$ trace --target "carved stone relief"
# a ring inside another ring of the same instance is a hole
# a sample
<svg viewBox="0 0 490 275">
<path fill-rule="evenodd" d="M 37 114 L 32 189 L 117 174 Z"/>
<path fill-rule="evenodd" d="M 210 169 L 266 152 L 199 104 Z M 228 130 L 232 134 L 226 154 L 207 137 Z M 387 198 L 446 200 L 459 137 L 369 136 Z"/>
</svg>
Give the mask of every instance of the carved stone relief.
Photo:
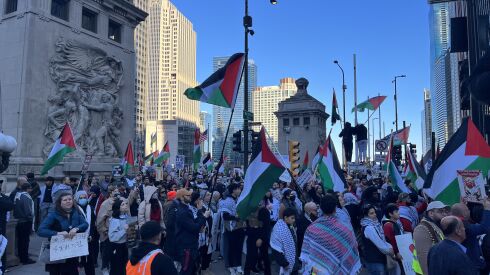
<svg viewBox="0 0 490 275">
<path fill-rule="evenodd" d="M 122 155 L 119 138 L 123 117 L 123 113 L 120 107 L 118 98 L 122 83 L 123 67 L 121 61 L 109 56 L 101 49 L 72 40 L 66 40 L 60 37 L 56 44 L 56 53 L 49 61 L 49 73 L 57 88 L 54 93 L 48 97 L 49 104 L 47 118 L 47 123 L 45 132 L 46 142 L 43 152 L 47 157 L 54 142 L 58 137 L 65 123 L 69 122 L 78 149 L 74 154 L 82 155 L 89 154 L 108 157 L 117 157 Z"/>
</svg>

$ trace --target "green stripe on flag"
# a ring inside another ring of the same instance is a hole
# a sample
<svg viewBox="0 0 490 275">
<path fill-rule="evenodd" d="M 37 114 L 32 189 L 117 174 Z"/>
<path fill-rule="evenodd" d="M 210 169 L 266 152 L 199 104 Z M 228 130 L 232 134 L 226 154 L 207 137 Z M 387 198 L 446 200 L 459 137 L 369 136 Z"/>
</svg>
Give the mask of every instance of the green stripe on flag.
<svg viewBox="0 0 490 275">
<path fill-rule="evenodd" d="M 203 91 L 199 88 L 195 87 L 197 88 L 189 88 L 185 90 L 184 95 L 188 96 L 186 97 L 192 100 L 201 100 L 202 94 L 203 96 Z"/>
<path fill-rule="evenodd" d="M 54 155 L 47 159 L 41 171 L 41 175 L 45 174 L 52 168 L 62 161 L 65 155 L 75 151 L 75 148 L 74 148 L 66 146 L 65 147 L 61 149 L 56 153 Z"/>
</svg>

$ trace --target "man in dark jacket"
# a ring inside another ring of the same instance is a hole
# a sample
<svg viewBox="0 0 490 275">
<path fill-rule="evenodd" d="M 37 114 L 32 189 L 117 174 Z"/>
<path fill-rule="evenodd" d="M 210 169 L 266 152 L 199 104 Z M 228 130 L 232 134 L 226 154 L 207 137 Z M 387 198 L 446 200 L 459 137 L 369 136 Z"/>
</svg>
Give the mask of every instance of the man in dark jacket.
<svg viewBox="0 0 490 275">
<path fill-rule="evenodd" d="M 355 131 L 356 138 L 357 160 L 362 163 L 366 162 L 367 154 L 367 146 L 368 142 L 367 131 L 366 125 L 365 127 L 364 124 L 357 124 L 354 131 Z"/>
<path fill-rule="evenodd" d="M 466 237 L 465 227 L 462 221 L 457 216 L 446 216 L 441 221 L 441 228 L 445 235 L 445 239 L 430 249 L 428 259 L 428 264 L 429 274 L 442 274 L 465 275 L 477 275 L 479 273 L 470 259 L 466 254 L 466 248 L 462 244 Z"/>
<path fill-rule="evenodd" d="M 8 211 L 12 211 L 14 207 L 14 204 L 12 200 L 7 196 L 1 192 L 2 188 L 3 180 L 0 180 L 0 234 L 6 237 L 6 225 L 7 221 L 6 219 L 7 213 Z M 4 253 L 2 257 L 2 269 L 3 273 L 5 271 L 6 263 L 6 254 L 8 253 Z"/>
<path fill-rule="evenodd" d="M 470 215 L 470 211 L 467 205 L 463 203 L 459 203 L 455 204 L 451 207 L 451 215 L 453 215 L 461 218 L 463 222 L 465 229 L 466 234 L 466 238 L 462 244 L 467 248 L 466 253 L 473 263 L 473 264 L 477 269 L 482 270 L 485 268 L 485 262 L 483 258 L 478 238 L 477 237 L 483 234 L 487 234 L 490 229 L 490 201 L 484 199 L 483 204 L 484 209 L 483 211 L 481 221 L 479 224 L 472 223 L 468 222 L 471 220 Z"/>
<path fill-rule="evenodd" d="M 315 221 L 318 215 L 318 211 L 317 206 L 314 202 L 307 202 L 304 207 L 304 211 L 303 215 L 300 216 L 296 223 L 297 225 L 297 234 L 298 244 L 297 246 L 299 250 L 301 249 L 305 233 L 307 228 L 311 223 Z"/>
<path fill-rule="evenodd" d="M 198 192 L 194 192 L 191 194 L 184 194 L 184 203 L 181 203 L 177 212 L 176 219 L 176 229 L 175 236 L 176 240 L 178 257 L 182 266 L 180 274 L 182 275 L 187 274 L 194 274 L 197 270 L 196 266 L 198 257 L 199 234 L 205 225 L 207 219 L 210 215 L 210 210 L 206 211 L 204 214 L 197 209 L 202 209 L 203 202 Z"/>
<path fill-rule="evenodd" d="M 352 160 L 352 154 L 353 144 L 352 140 L 353 140 L 354 129 L 349 122 L 345 122 L 344 128 L 339 135 L 339 137 L 342 137 L 342 142 L 344 146 L 344 149 L 347 162 L 351 162 Z"/>
<path fill-rule="evenodd" d="M 18 243 L 18 254 L 21 264 L 31 264 L 36 262 L 28 258 L 28 256 L 30 237 L 32 230 L 34 214 L 34 203 L 32 199 L 29 194 L 31 190 L 31 186 L 28 182 L 24 182 L 21 187 L 21 191 L 17 192 L 14 199 L 14 216 L 17 220 L 16 231 L 16 235 Z"/>
</svg>

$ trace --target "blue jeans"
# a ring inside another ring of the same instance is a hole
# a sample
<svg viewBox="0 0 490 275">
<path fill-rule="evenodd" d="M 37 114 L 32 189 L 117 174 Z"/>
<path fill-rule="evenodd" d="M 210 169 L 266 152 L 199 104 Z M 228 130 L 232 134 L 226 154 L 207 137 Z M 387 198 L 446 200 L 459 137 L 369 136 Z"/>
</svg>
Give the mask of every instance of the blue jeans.
<svg viewBox="0 0 490 275">
<path fill-rule="evenodd" d="M 379 263 L 365 263 L 367 269 L 371 275 L 387 275 L 386 267 L 385 264 Z"/>
</svg>

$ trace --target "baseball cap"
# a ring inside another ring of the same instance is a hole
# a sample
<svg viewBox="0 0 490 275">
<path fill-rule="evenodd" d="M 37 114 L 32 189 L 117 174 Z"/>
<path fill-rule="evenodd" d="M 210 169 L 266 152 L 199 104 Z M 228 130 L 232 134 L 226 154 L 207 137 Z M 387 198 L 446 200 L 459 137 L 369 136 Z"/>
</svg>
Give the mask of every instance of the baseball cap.
<svg viewBox="0 0 490 275">
<path fill-rule="evenodd" d="M 149 221 L 147 222 L 141 226 L 140 231 L 141 239 L 144 240 L 148 240 L 156 236 L 162 232 L 163 232 L 163 229 L 158 222 L 154 221 Z"/>
<path fill-rule="evenodd" d="M 429 203 L 427 208 L 427 212 L 428 211 L 435 209 L 440 209 L 448 207 L 450 207 L 446 205 L 440 201 L 434 201 L 430 203 Z"/>
</svg>

